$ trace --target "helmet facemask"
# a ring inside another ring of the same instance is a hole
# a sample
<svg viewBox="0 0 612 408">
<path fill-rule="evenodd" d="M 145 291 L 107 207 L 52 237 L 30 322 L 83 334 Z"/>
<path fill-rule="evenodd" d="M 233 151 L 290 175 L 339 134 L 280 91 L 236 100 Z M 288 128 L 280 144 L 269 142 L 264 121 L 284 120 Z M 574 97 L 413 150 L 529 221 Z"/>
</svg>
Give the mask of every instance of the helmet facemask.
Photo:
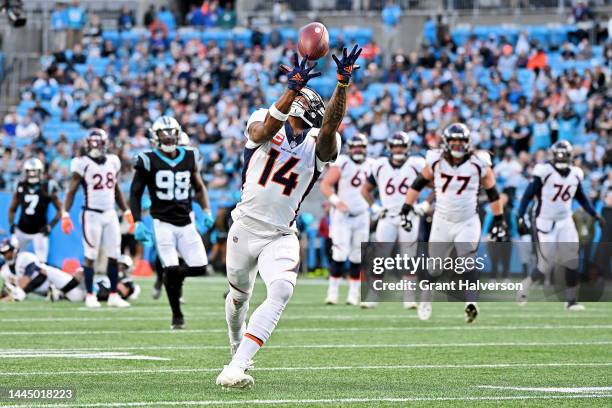
<svg viewBox="0 0 612 408">
<path fill-rule="evenodd" d="M 106 150 L 106 145 L 105 140 L 101 137 L 97 137 L 93 136 L 88 139 L 88 155 L 93 158 L 96 159 L 101 157 L 105 154 Z"/>
<path fill-rule="evenodd" d="M 559 142 L 553 146 L 551 150 L 552 158 L 552 164 L 560 173 L 565 174 L 568 172 L 572 162 L 573 156 L 573 148 L 569 143 L 565 143 Z"/>
<path fill-rule="evenodd" d="M 299 117 L 309 126 L 315 128 L 320 128 L 322 121 L 325 109 L 323 101 L 320 95 L 310 88 L 305 87 L 301 90 L 299 95 L 295 99 L 291 106 L 289 113 L 290 116 Z"/>
<path fill-rule="evenodd" d="M 461 123 L 453 123 L 446 128 L 443 133 L 442 142 L 445 151 L 449 153 L 452 158 L 460 159 L 470 152 L 471 148 L 471 142 L 470 131 L 467 126 Z"/>
<path fill-rule="evenodd" d="M 174 128 L 167 128 L 161 129 L 155 131 L 156 136 L 158 143 L 159 148 L 166 153 L 173 153 L 177 149 L 179 138 L 179 130 Z"/>
</svg>

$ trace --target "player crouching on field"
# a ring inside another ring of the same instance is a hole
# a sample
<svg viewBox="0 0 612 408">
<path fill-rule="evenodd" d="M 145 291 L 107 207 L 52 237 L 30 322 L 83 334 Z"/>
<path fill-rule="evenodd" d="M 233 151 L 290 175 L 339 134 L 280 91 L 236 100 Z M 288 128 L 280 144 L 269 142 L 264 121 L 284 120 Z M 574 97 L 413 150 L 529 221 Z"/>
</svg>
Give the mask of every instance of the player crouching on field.
<svg viewBox="0 0 612 408">
<path fill-rule="evenodd" d="M 361 248 L 361 242 L 368 242 L 369 230 L 369 205 L 360 193 L 363 184 L 371 172 L 372 160 L 367 158 L 367 148 L 368 140 L 366 135 L 358 133 L 348 140 L 348 155 L 341 154 L 335 163 L 331 164 L 320 185 L 321 191 L 333 206 L 330 216 L 330 230 L 329 234 L 332 241 L 332 258 L 330 265 L 329 284 L 325 303 L 331 305 L 337 304 L 340 282 L 344 273 L 343 269 L 346 261 L 350 261 L 349 274 L 349 289 L 346 303 L 350 305 L 358 305 L 360 296 Z"/>
<path fill-rule="evenodd" d="M 491 167 L 490 155 L 486 152 L 472 150 L 470 130 L 463 123 L 454 123 L 445 128 L 442 137 L 442 148 L 428 151 L 426 157 L 426 165 L 408 191 L 401 212 L 403 228 L 410 231 L 413 225 L 410 215 L 415 212 L 414 206 L 421 190 L 432 182 L 435 193 L 435 207 L 429 240 L 429 257 L 443 259 L 451 255 L 454 247 L 458 257 L 474 257 L 479 244 L 482 227 L 477 211 L 480 186 L 484 188 L 489 200 L 494 219 L 491 237 L 495 240 L 504 240 L 507 236 L 507 227 L 503 215 L 503 207 L 496 185 L 495 176 Z M 478 315 L 478 309 L 476 303 L 477 291 L 467 290 L 466 294 L 465 319 L 467 323 L 472 323 Z M 417 314 L 421 320 L 428 320 L 432 315 L 431 290 L 423 290 Z M 473 281 L 477 278 L 477 272 L 473 270 L 464 273 L 461 279 Z M 429 270 L 431 282 L 445 272 L 439 268 Z"/>
<path fill-rule="evenodd" d="M 24 301 L 30 292 L 42 296 L 47 296 L 52 287 L 60 294 L 71 301 L 80 302 L 85 299 L 85 292 L 81 286 L 79 280 L 67 273 L 39 261 L 34 253 L 19 250 L 18 241 L 14 238 L 4 239 L 0 245 L 0 253 L 5 261 L 0 270 L 0 275 L 4 281 L 5 288 L 12 299 L 19 301 Z"/>
<path fill-rule="evenodd" d="M 523 281 L 523 288 L 518 295 L 519 305 L 526 304 L 530 285 L 541 274 L 549 274 L 555 266 L 560 265 L 565 268 L 566 294 L 566 309 L 570 311 L 584 311 L 584 306 L 577 303 L 579 252 L 579 238 L 572 215 L 572 202 L 575 198 L 586 212 L 593 217 L 602 225 L 604 220 L 595 210 L 592 203 L 584 192 L 581 184 L 584 178 L 583 170 L 573 164 L 573 146 L 568 142 L 563 140 L 555 143 L 550 150 L 551 159 L 548 163 L 538 164 L 534 167 L 532 180 L 522 198 L 518 213 L 519 219 L 518 226 L 520 234 L 529 234 L 529 230 L 525 215 L 529 203 L 536 197 L 538 202 L 535 208 L 533 220 L 530 224 L 535 228 L 534 235 L 537 247 L 537 270 Z"/>
</svg>

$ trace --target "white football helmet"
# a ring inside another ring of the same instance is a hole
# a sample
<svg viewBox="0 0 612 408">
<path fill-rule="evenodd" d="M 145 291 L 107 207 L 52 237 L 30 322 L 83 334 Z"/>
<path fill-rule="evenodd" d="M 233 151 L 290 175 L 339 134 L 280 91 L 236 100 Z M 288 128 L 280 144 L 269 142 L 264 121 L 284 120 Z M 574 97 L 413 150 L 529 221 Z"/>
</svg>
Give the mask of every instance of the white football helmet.
<svg viewBox="0 0 612 408">
<path fill-rule="evenodd" d="M 182 131 L 181 131 L 179 136 L 178 145 L 181 146 L 188 146 L 190 142 L 190 139 L 186 132 Z"/>
<path fill-rule="evenodd" d="M 305 87 L 299 91 L 299 94 L 292 104 L 288 113 L 291 116 L 298 117 L 311 127 L 316 128 L 320 128 L 324 114 L 325 108 L 323 100 L 321 96 L 311 88 Z"/>
<path fill-rule="evenodd" d="M 40 182 L 42 178 L 44 170 L 43 163 L 37 158 L 30 158 L 24 162 L 23 167 L 24 176 L 27 183 L 32 184 L 36 184 Z"/>
<path fill-rule="evenodd" d="M 108 137 L 107 133 L 102 129 L 98 128 L 94 128 L 89 130 L 86 139 L 87 150 L 89 156 L 95 159 L 102 157 L 106 152 L 107 145 L 108 141 Z"/>
<path fill-rule="evenodd" d="M 175 118 L 168 116 L 160 116 L 153 124 L 149 131 L 153 145 L 157 147 L 165 153 L 170 153 L 174 152 L 179 144 L 179 136 L 182 131 L 181 127 Z"/>
<path fill-rule="evenodd" d="M 133 261 L 131 257 L 127 255 L 124 254 L 119 257 L 117 261 L 118 264 L 122 264 L 126 266 L 126 270 L 123 272 L 127 275 L 131 274 L 133 267 Z"/>
</svg>

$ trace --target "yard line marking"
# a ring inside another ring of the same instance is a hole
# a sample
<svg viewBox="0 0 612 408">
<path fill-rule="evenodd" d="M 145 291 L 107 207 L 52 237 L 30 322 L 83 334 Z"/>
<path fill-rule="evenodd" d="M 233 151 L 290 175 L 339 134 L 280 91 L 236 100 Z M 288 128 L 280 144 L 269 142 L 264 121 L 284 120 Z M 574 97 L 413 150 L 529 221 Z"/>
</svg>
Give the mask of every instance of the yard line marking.
<svg viewBox="0 0 612 408">
<path fill-rule="evenodd" d="M 468 348 L 477 347 L 541 347 L 564 346 L 570 347 L 579 346 L 589 346 L 612 345 L 612 341 L 597 341 L 581 342 L 575 341 L 573 342 L 488 342 L 476 343 L 472 342 L 468 343 L 417 343 L 395 344 L 311 344 L 297 345 L 293 344 L 287 345 L 265 345 L 264 348 L 269 349 L 345 349 L 410 348 L 460 348 L 464 347 Z M 10 351 L 24 353 L 40 351 L 49 352 L 62 352 L 67 351 L 78 352 L 82 352 L 102 350 L 119 350 L 132 351 L 155 350 L 223 350 L 227 349 L 227 345 L 206 345 L 180 346 L 126 346 L 78 348 L 40 349 L 14 349 Z"/>
<path fill-rule="evenodd" d="M 396 331 L 400 332 L 407 331 L 452 331 L 479 330 L 503 331 L 526 330 L 560 330 L 564 329 L 581 330 L 605 330 L 612 329 L 612 325 L 537 325 L 531 326 L 527 325 L 511 326 L 471 326 L 463 325 L 461 326 L 439 326 L 435 327 L 423 326 L 387 327 L 347 327 L 335 328 L 329 327 L 297 328 L 277 328 L 274 332 L 313 332 L 317 331 L 334 332 L 358 332 L 385 331 L 389 332 Z M 2 332 L 2 336 L 29 336 L 34 335 L 73 336 L 84 335 L 88 336 L 92 335 L 137 334 L 165 334 L 178 335 L 212 333 L 227 333 L 227 329 L 191 329 L 182 331 L 160 330 L 110 330 L 88 331 L 76 330 L 78 331 L 24 331 Z"/>
<path fill-rule="evenodd" d="M 496 389 L 506 390 L 525 391 L 547 392 L 562 393 L 602 393 L 612 391 L 612 387 L 608 386 L 600 387 L 512 387 L 504 386 L 482 385 L 477 386 L 477 388 Z"/>
<path fill-rule="evenodd" d="M 53 408 L 70 408 L 75 407 L 87 408 L 110 407 L 138 407 L 155 406 L 226 405 L 246 405 L 251 404 L 255 405 L 304 404 L 330 404 L 353 403 L 385 402 L 390 403 L 420 402 L 435 401 L 482 401 L 538 399 L 575 399 L 598 398 L 612 398 L 612 394 L 581 394 L 577 395 L 533 395 L 511 396 L 484 396 L 462 397 L 417 397 L 395 398 L 340 398 L 308 399 L 288 399 L 266 400 L 259 399 L 247 400 L 231 400 L 169 401 L 118 402 L 62 404 L 40 404 L 18 405 L 6 405 L 0 406 L 0 408 L 25 408 L 23 407 L 36 408 L 44 407 Z"/>
<path fill-rule="evenodd" d="M 169 317 L 129 316 L 105 317 L 84 317 L 74 316 L 72 317 L 48 317 L 0 318 L 0 322 L 9 323 L 44 322 L 54 322 L 121 321 L 166 321 Z M 405 314 L 355 315 L 336 315 L 332 316 L 326 315 L 291 314 L 287 316 L 283 316 L 283 320 L 327 320 L 350 321 L 392 319 L 405 319 L 416 320 L 419 316 L 407 313 Z M 536 315 L 532 316 L 523 316 L 529 319 L 543 319 L 550 320 L 556 318 L 560 320 L 571 318 L 584 319 L 584 314 L 573 314 L 561 315 L 561 317 Z M 210 312 L 198 313 L 189 319 L 197 321 L 203 320 L 210 321 L 210 319 L 203 319 L 203 317 L 219 317 L 220 320 L 225 318 L 221 310 L 217 312 Z M 436 319 L 455 319 L 463 317 L 462 313 L 455 314 L 440 314 L 436 315 Z M 507 318 L 511 314 L 487 314 L 486 318 Z M 590 319 L 602 318 L 609 319 L 609 316 L 599 315 L 601 316 L 589 316 Z"/>
<path fill-rule="evenodd" d="M 608 367 L 612 366 L 612 362 L 595 362 L 591 363 L 577 362 L 569 362 L 565 363 L 510 363 L 476 364 L 404 365 L 378 365 L 356 366 L 322 366 L 300 367 L 271 367 L 253 368 L 252 371 L 334 371 L 357 370 L 381 370 L 394 369 L 399 370 L 422 369 L 479 369 L 483 368 L 490 369 L 524 368 L 573 367 Z M 186 368 L 152 369 L 112 370 L 52 371 L 24 372 L 0 372 L 0 376 L 33 376 L 38 375 L 42 376 L 73 375 L 116 375 L 139 374 L 170 374 L 220 372 L 221 367 L 215 368 Z"/>
<path fill-rule="evenodd" d="M 0 351 L 0 359 L 15 358 L 38 358 L 42 357 L 49 358 L 55 358 L 96 359 L 119 360 L 141 360 L 164 361 L 168 361 L 172 359 L 166 358 L 149 356 L 135 355 L 125 352 L 98 352 L 80 353 L 68 350 L 62 351 L 51 351 L 47 350 L 43 351 L 29 350 L 11 350 L 9 351 Z"/>
</svg>

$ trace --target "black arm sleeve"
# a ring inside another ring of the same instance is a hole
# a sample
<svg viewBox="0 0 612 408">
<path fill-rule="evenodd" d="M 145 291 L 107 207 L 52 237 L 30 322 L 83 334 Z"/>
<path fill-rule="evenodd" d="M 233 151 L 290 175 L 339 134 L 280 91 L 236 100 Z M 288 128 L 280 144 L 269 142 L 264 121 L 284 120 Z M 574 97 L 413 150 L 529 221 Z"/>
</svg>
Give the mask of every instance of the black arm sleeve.
<svg viewBox="0 0 612 408">
<path fill-rule="evenodd" d="M 528 186 L 522 198 L 518 211 L 518 217 L 523 217 L 526 211 L 529 204 L 533 198 L 535 196 L 540 194 L 542 187 L 542 183 L 541 178 L 536 176 L 533 180 Z"/>
<path fill-rule="evenodd" d="M 498 192 L 496 187 L 494 186 L 488 189 L 485 189 L 489 202 L 494 202 L 498 200 L 500 196 L 499 197 L 499 192 Z"/>
<path fill-rule="evenodd" d="M 377 184 L 373 174 L 371 173 L 367 178 L 368 183 L 372 185 L 372 186 L 376 186 Z"/>
<path fill-rule="evenodd" d="M 429 180 L 428 180 L 421 175 L 423 174 L 419 174 L 411 186 L 411 188 L 417 191 L 421 191 L 424 188 L 429 184 Z"/>
<path fill-rule="evenodd" d="M 142 169 L 136 168 L 136 169 L 130 190 L 130 195 L 129 206 L 133 216 L 135 222 L 141 221 L 141 201 L 144 190 L 146 186 L 145 177 Z"/>
<path fill-rule="evenodd" d="M 586 195 L 582 187 L 581 183 L 579 183 L 575 195 L 575 197 L 578 202 L 587 213 L 593 217 L 597 217 L 596 211 L 590 199 Z"/>
</svg>

